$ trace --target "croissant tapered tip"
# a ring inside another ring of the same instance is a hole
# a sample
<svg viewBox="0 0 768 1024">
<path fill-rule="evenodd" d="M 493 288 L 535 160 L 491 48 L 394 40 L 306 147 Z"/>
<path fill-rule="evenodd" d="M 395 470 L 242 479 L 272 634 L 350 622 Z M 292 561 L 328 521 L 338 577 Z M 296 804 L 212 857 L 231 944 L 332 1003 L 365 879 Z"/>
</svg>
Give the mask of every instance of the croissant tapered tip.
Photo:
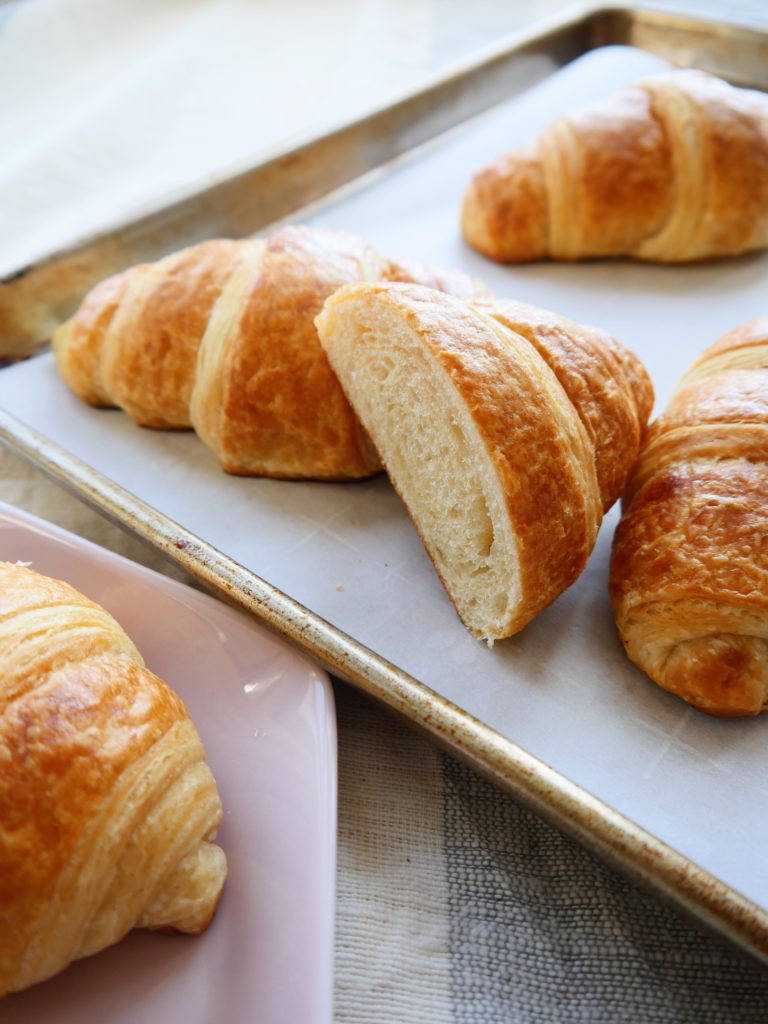
<svg viewBox="0 0 768 1024">
<path fill-rule="evenodd" d="M 536 148 L 529 145 L 518 149 L 497 161 L 474 176 L 465 194 L 461 214 L 461 228 L 465 240 L 481 253 L 499 262 L 509 263 L 528 262 L 545 258 L 547 254 L 548 215 L 546 189 L 542 166 Z"/>
</svg>

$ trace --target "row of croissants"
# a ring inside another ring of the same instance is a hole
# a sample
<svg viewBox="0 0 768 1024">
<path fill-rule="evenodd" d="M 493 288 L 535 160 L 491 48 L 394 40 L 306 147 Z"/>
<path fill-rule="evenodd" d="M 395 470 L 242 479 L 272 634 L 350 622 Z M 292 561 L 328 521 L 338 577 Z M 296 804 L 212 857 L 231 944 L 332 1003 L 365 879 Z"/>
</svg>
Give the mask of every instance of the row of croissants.
<svg viewBox="0 0 768 1024">
<path fill-rule="evenodd" d="M 605 512 L 622 496 L 624 512 L 614 538 L 609 587 L 621 639 L 631 660 L 660 685 L 714 716 L 756 715 L 768 702 L 768 316 L 739 327 L 707 349 L 687 372 L 665 411 L 648 427 L 654 390 L 639 357 L 605 332 L 514 300 L 499 299 L 464 273 L 388 259 L 362 240 L 343 232 L 289 226 L 263 239 L 207 241 L 98 284 L 52 339 L 59 370 L 73 392 L 92 405 L 123 408 L 140 426 L 194 430 L 229 473 L 342 481 L 386 471 L 409 512 L 461 621 L 478 637 L 493 643 L 518 631 L 577 579 L 590 556 Z M 223 810 L 199 737 L 180 699 L 145 667 L 133 643 L 105 610 L 68 586 L 21 565 L 0 562 L 0 996 L 52 976 L 71 962 L 117 941 L 133 927 L 198 932 L 211 920 L 225 880 L 227 859 L 214 841 Z M 468 241 L 503 261 L 624 254 L 666 261 L 706 258 L 768 245 L 768 118 L 765 102 L 694 71 L 643 82 L 598 107 L 559 120 L 537 141 L 476 176 L 465 198 L 463 225 Z"/>
<path fill-rule="evenodd" d="M 410 514 L 459 617 L 473 634 L 491 643 L 517 632 L 575 581 L 587 563 L 605 512 L 623 495 L 624 514 L 615 539 L 609 583 L 619 631 L 629 657 L 659 684 L 713 715 L 752 715 L 764 709 L 768 692 L 768 531 L 764 528 L 768 497 L 768 317 L 739 328 L 707 350 L 685 376 L 666 411 L 647 429 L 654 398 L 650 378 L 638 357 L 609 334 L 524 303 L 497 298 L 461 272 L 392 261 L 349 233 L 297 226 L 280 229 L 265 240 L 208 241 L 103 282 L 53 337 L 63 379 L 87 402 L 124 408 L 140 425 L 193 428 L 230 473 L 348 481 L 385 469 Z"/>
</svg>

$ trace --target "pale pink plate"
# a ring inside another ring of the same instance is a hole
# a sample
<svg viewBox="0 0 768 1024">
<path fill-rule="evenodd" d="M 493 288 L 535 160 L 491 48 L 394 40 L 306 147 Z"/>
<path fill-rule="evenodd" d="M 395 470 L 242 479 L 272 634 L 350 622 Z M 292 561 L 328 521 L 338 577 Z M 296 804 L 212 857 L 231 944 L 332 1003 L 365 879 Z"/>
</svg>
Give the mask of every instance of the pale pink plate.
<svg viewBox="0 0 768 1024">
<path fill-rule="evenodd" d="M 67 581 L 109 610 L 133 638 L 149 666 L 181 694 L 202 736 L 226 813 L 218 837 L 228 856 L 229 872 L 222 900 L 210 929 L 194 938 L 135 932 L 107 951 L 74 964 L 54 979 L 2 1000 L 0 1016 L 4 1024 L 212 1024 L 329 1024 L 332 1014 L 332 989 L 336 813 L 336 732 L 332 690 L 327 676 L 246 616 L 210 598 L 0 502 L 0 560 L 30 562 L 35 570 Z"/>
</svg>

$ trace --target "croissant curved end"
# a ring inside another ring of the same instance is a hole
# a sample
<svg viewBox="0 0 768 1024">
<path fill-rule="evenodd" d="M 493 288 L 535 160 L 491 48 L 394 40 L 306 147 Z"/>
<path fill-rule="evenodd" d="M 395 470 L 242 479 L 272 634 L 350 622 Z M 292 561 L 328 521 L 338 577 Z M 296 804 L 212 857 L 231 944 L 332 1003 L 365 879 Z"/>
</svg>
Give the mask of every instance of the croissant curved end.
<svg viewBox="0 0 768 1024">
<path fill-rule="evenodd" d="M 627 654 L 632 661 L 648 674 L 663 688 L 677 695 L 696 708 L 716 717 L 740 717 L 760 714 L 768 704 L 768 643 L 759 637 L 725 633 L 710 633 L 675 642 L 666 648 L 649 649 L 630 642 L 626 643 Z"/>
<path fill-rule="evenodd" d="M 525 146 L 503 157 L 474 176 L 465 194 L 461 214 L 461 230 L 466 241 L 484 255 L 496 261 L 508 263 L 529 262 L 547 257 L 548 212 L 546 190 L 542 165 L 534 146 Z"/>
</svg>

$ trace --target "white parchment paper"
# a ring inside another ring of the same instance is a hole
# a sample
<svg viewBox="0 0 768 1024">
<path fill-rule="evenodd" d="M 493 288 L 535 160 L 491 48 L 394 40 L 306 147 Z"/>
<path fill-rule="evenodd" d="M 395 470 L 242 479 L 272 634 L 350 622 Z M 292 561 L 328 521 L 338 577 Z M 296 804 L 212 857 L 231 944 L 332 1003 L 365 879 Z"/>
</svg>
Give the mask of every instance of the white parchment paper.
<svg viewBox="0 0 768 1024">
<path fill-rule="evenodd" d="M 618 512 L 607 517 L 588 567 L 577 583 L 519 635 L 488 649 L 465 632 L 447 599 L 404 509 L 385 478 L 354 484 L 295 483 L 227 477 L 194 435 L 140 430 L 121 412 L 93 410 L 74 398 L 58 378 L 50 355 L 0 373 L 0 404 L 247 567 L 518 743 L 756 902 L 768 907 L 768 866 L 761 852 L 768 842 L 768 796 L 765 785 L 767 719 L 717 722 L 657 688 L 627 662 L 616 636 L 606 589 L 610 543 Z M 387 253 L 461 266 L 480 277 L 499 294 L 529 301 L 609 330 L 639 352 L 652 375 L 661 407 L 686 367 L 705 346 L 736 325 L 766 311 L 767 256 L 758 255 L 686 267 L 647 266 L 624 261 L 503 268 L 489 263 L 463 245 L 458 230 L 459 203 L 470 174 L 500 152 L 533 135 L 557 113 L 662 67 L 657 59 L 639 51 L 615 48 L 587 55 L 523 96 L 492 111 L 321 213 L 293 219 L 356 230 Z"/>
</svg>

